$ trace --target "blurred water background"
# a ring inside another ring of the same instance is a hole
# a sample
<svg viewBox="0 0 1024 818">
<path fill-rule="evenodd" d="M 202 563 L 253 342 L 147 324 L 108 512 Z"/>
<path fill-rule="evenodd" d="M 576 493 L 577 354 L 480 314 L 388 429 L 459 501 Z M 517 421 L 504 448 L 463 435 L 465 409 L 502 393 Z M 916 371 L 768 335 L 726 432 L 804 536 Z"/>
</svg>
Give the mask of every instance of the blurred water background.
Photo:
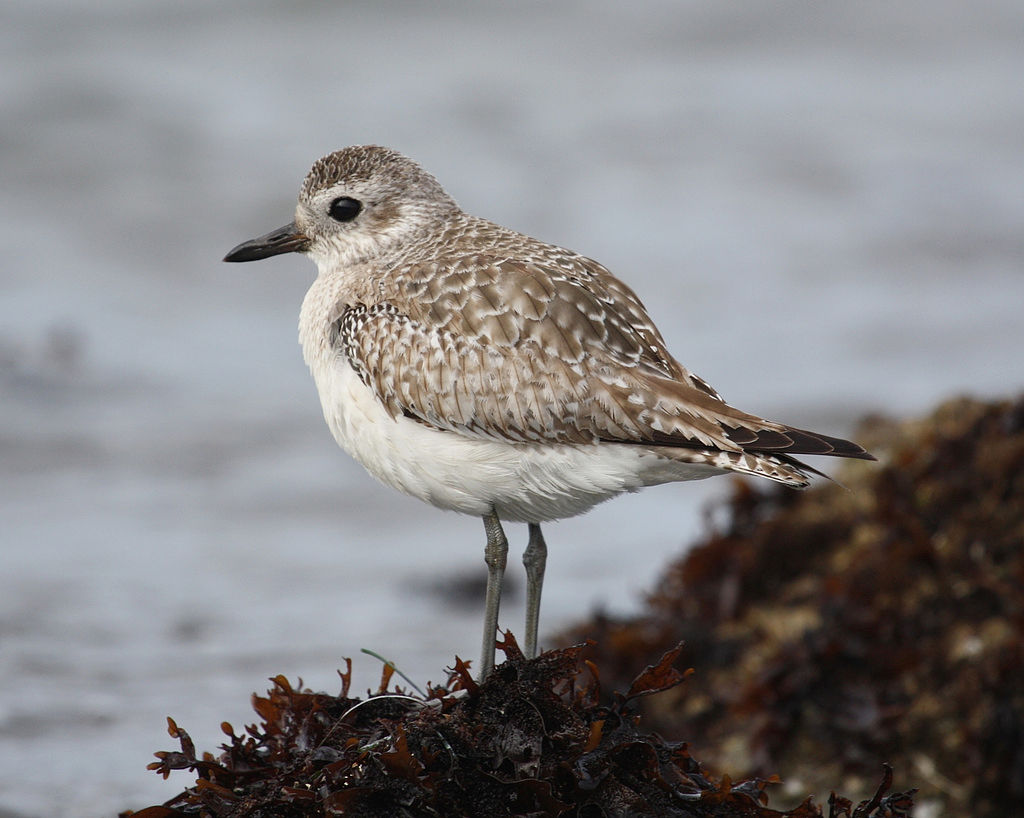
<svg viewBox="0 0 1024 818">
<path fill-rule="evenodd" d="M 300 181 L 314 158 L 348 144 L 374 142 L 396 147 L 431 169 L 466 209 L 600 259 L 639 291 L 678 357 L 742 408 L 841 435 L 865 412 L 913 413 L 955 393 L 1007 395 L 1024 384 L 1024 6 L 1018 0 L 727 4 L 712 0 L 536 3 L 284 2 L 6 0 L 0 3 L 0 545 L 0 815 L 100 815 L 165 800 L 188 781 L 165 782 L 143 769 L 155 749 L 172 747 L 163 718 L 172 714 L 206 750 L 220 743 L 219 721 L 252 722 L 247 696 L 278 672 L 334 692 L 343 656 L 355 656 L 355 691 L 376 686 L 380 665 L 357 650 L 381 650 L 418 681 L 439 680 L 455 654 L 476 660 L 483 593 L 452 590 L 484 573 L 482 524 L 420 505 L 374 483 L 331 442 L 296 341 L 297 312 L 314 267 L 297 255 L 246 266 L 219 262 L 232 245 L 289 221 Z M 664 564 L 701 530 L 701 506 L 726 488 L 725 480 L 648 490 L 545 529 L 551 549 L 542 626 L 549 633 L 591 609 L 629 612 Z M 509 594 L 501 623 L 521 631 L 521 595 Z M 509 526 L 516 575 L 526 528 Z"/>
</svg>

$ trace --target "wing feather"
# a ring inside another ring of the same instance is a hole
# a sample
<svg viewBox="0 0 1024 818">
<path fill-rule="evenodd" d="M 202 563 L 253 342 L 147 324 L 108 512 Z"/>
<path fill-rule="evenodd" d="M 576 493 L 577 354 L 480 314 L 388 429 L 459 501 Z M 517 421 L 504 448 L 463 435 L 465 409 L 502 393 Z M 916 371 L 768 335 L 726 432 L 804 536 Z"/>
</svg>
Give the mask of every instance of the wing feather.
<svg viewBox="0 0 1024 818">
<path fill-rule="evenodd" d="M 638 370 L 622 370 L 590 357 L 581 364 L 565 362 L 528 341 L 515 346 L 489 344 L 422 325 L 388 304 L 360 305 L 349 306 L 338 321 L 336 333 L 338 345 L 362 380 L 373 390 L 392 416 L 412 416 L 434 427 L 472 436 L 519 442 L 586 443 L 601 441 L 694 446 L 738 451 L 742 448 L 728 437 L 728 427 L 748 429 L 744 440 L 754 435 L 748 428 L 770 430 L 782 427 L 737 411 L 687 384 L 664 379 L 656 380 Z"/>
<path fill-rule="evenodd" d="M 554 260 L 543 257 L 552 249 L 538 243 L 538 252 L 523 262 L 497 251 L 410 264 L 386 277 L 391 284 L 378 303 L 348 305 L 331 328 L 335 344 L 393 416 L 406 415 L 436 428 L 470 436 L 516 442 L 585 443 L 608 441 L 687 449 L 764 453 L 774 457 L 808 453 L 870 458 L 860 447 L 847 441 L 788 427 L 740 411 L 723 402 L 715 390 L 681 366 L 668 352 L 663 339 L 636 295 L 597 262 L 569 253 Z"/>
</svg>

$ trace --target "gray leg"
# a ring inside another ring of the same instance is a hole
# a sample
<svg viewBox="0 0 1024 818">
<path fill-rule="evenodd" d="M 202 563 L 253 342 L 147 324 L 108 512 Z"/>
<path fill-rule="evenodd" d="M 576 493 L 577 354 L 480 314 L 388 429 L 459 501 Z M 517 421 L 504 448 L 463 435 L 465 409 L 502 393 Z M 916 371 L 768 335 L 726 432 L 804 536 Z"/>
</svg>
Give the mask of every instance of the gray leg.
<svg viewBox="0 0 1024 818">
<path fill-rule="evenodd" d="M 539 524 L 531 523 L 529 527 L 529 543 L 523 555 L 523 562 L 526 570 L 527 584 L 525 652 L 526 658 L 533 658 L 537 655 L 538 643 L 537 637 L 539 618 L 539 612 L 544 574 L 546 565 L 547 549 Z"/>
<path fill-rule="evenodd" d="M 507 560 L 508 544 L 497 515 L 493 512 L 483 517 L 487 540 L 485 551 L 485 561 L 488 571 L 485 606 L 485 617 L 479 678 L 482 682 L 494 668 L 494 657 L 502 582 Z"/>
</svg>

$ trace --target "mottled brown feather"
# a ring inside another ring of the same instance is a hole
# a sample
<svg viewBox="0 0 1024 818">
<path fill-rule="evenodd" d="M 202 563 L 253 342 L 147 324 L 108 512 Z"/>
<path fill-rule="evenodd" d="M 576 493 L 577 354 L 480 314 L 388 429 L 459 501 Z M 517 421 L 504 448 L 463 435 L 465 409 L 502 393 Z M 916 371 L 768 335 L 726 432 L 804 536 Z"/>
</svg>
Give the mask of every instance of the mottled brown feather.
<svg viewBox="0 0 1024 818">
<path fill-rule="evenodd" d="M 432 426 L 463 434 L 515 442 L 578 443 L 605 441 L 737 451 L 861 455 L 859 447 L 782 426 L 729 407 L 704 382 L 692 376 L 668 353 L 663 340 L 635 293 L 595 261 L 550 246 L 479 219 L 466 217 L 433 244 L 428 258 L 416 258 L 415 245 L 406 262 L 382 277 L 377 290 L 387 300 L 349 305 L 335 326 L 338 342 L 364 382 L 374 390 L 392 415 L 415 417 Z M 455 256 L 444 251 L 455 242 L 464 248 Z M 465 252 L 468 234 L 480 251 Z"/>
<path fill-rule="evenodd" d="M 393 416 L 413 417 L 436 428 L 485 439 L 541 443 L 589 443 L 604 441 L 740 453 L 811 454 L 870 457 L 850 442 L 791 428 L 740 411 L 723 402 L 717 392 L 675 360 L 636 294 L 596 261 L 455 210 L 426 225 L 389 256 L 377 258 L 350 303 L 338 304 L 329 337 Z M 348 171 L 344 163 L 326 163 L 307 179 L 308 190 Z M 432 189 L 436 181 L 413 180 Z"/>
</svg>

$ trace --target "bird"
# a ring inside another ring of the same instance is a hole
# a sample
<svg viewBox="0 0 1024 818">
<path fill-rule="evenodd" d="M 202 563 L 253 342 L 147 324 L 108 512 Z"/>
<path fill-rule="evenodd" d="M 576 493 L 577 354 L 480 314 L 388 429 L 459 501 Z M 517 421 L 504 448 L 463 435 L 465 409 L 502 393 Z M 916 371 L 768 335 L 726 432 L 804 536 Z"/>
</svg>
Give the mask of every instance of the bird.
<svg viewBox="0 0 1024 818">
<path fill-rule="evenodd" d="M 301 186 L 293 222 L 233 248 L 224 261 L 248 262 L 286 253 L 303 253 L 316 264 L 317 276 L 302 302 L 298 331 L 304 359 L 316 384 L 325 420 L 336 442 L 380 482 L 437 507 L 483 519 L 487 581 L 479 679 L 493 671 L 501 591 L 509 547 L 501 522 L 527 523 L 528 541 L 522 557 L 527 579 L 524 656 L 536 657 L 540 603 L 547 556 L 541 524 L 582 514 L 604 500 L 648 486 L 731 473 L 750 475 L 802 489 L 818 471 L 795 458 L 801 454 L 876 459 L 856 443 L 765 419 L 732 407 L 705 381 L 676 361 L 636 293 L 597 261 L 464 212 L 432 174 L 396 150 L 376 145 L 355 145 L 316 160 Z"/>
</svg>

